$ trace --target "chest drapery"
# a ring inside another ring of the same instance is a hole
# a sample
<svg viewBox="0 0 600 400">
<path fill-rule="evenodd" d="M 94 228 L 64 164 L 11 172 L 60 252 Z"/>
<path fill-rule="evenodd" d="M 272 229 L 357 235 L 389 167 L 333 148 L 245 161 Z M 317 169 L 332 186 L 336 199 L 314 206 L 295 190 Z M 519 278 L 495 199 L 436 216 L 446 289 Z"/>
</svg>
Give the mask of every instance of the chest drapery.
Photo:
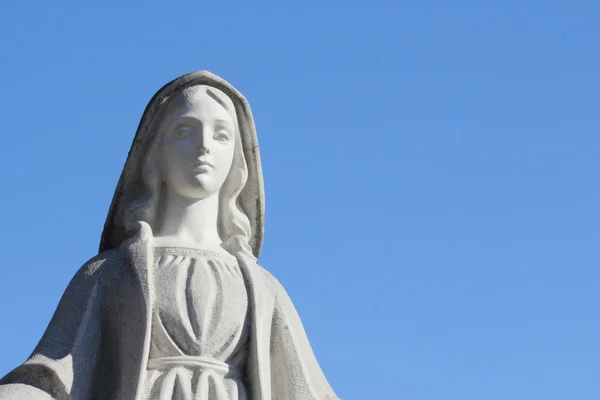
<svg viewBox="0 0 600 400">
<path fill-rule="evenodd" d="M 84 265 L 70 283 L 46 331 L 29 359 L 0 380 L 0 400 L 27 398 L 34 400 L 64 399 L 81 400 L 141 400 L 150 352 L 151 327 L 155 290 L 152 275 L 148 273 L 154 263 L 150 244 L 146 235 L 125 244 L 122 248 L 100 254 Z M 285 291 L 274 277 L 255 263 L 238 256 L 238 262 L 245 279 L 250 300 L 250 328 L 244 373 L 247 380 L 249 398 L 253 400 L 333 400 L 337 398 L 324 376 L 313 353 L 297 313 Z"/>
<path fill-rule="evenodd" d="M 158 247 L 154 249 L 154 265 L 151 272 L 154 276 L 156 294 L 153 307 L 149 363 L 145 384 L 145 399 L 243 400 L 247 398 L 242 371 L 246 361 L 245 357 L 249 333 L 248 321 L 249 302 L 244 278 L 235 258 L 208 251 L 194 249 Z"/>
</svg>

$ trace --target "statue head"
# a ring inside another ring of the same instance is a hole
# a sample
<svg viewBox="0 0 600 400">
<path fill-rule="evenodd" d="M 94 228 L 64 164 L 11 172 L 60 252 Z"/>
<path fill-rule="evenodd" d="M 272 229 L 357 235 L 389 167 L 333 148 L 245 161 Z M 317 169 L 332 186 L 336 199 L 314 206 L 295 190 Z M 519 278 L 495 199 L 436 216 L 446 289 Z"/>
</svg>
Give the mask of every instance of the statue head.
<svg viewBox="0 0 600 400">
<path fill-rule="evenodd" d="M 152 142 L 142 165 L 142 176 L 149 193 L 133 202 L 125 214 L 125 220 L 130 229 L 134 228 L 139 221 L 145 221 L 154 229 L 158 221 L 165 190 L 170 190 L 189 202 L 200 201 L 212 196 L 219 196 L 218 231 L 224 248 L 231 252 L 244 251 L 251 255 L 251 250 L 248 245 L 251 233 L 248 218 L 237 206 L 237 197 L 244 186 L 248 175 L 246 163 L 242 149 L 235 108 L 232 100 L 219 89 L 205 85 L 194 85 L 186 88 L 172 97 L 157 118 L 151 138 Z"/>
<path fill-rule="evenodd" d="M 118 246 L 125 238 L 133 236 L 141 221 L 155 229 L 161 208 L 161 199 L 165 197 L 165 191 L 169 190 L 190 202 L 199 201 L 218 195 L 218 231 L 223 247 L 232 254 L 240 252 L 257 258 L 262 237 L 263 191 L 254 125 L 248 104 L 236 90 L 224 81 L 204 71 L 183 76 L 168 84 L 155 95 L 146 109 L 116 191 L 105 227 L 100 250 Z M 182 78 L 186 84 L 181 84 Z"/>
<path fill-rule="evenodd" d="M 172 190 L 184 198 L 200 200 L 218 194 L 230 172 L 235 153 L 237 157 L 235 168 L 242 169 L 242 176 L 246 170 L 245 162 L 240 145 L 239 130 L 233 102 L 221 90 L 205 85 L 199 85 L 186 88 L 175 96 L 167 107 L 154 140 L 154 144 L 145 164 L 145 175 L 153 175 L 160 174 L 163 182 Z M 227 182 L 239 185 L 246 182 Z"/>
</svg>

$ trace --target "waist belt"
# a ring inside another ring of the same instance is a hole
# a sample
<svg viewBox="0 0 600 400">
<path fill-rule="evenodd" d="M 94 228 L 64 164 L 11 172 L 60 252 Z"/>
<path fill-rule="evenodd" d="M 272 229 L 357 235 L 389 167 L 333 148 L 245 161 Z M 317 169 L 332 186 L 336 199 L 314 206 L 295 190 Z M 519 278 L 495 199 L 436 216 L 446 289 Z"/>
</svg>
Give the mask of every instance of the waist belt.
<svg viewBox="0 0 600 400">
<path fill-rule="evenodd" d="M 169 357 L 158 357 L 149 359 L 148 364 L 148 368 L 151 369 L 161 370 L 176 367 L 189 367 L 202 370 L 210 370 L 215 372 L 222 377 L 229 376 L 241 376 L 240 372 L 238 368 L 233 368 L 228 364 L 212 358 L 196 356 L 171 356 Z"/>
</svg>

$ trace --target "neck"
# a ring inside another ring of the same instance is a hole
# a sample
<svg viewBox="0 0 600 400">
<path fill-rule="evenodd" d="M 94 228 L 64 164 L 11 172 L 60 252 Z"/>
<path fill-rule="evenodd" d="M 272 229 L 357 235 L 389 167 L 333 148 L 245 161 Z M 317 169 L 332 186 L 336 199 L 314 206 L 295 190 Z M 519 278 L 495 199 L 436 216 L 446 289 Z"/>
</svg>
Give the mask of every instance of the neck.
<svg viewBox="0 0 600 400">
<path fill-rule="evenodd" d="M 164 196 L 161 200 L 161 209 L 158 215 L 162 214 L 158 230 L 154 236 L 158 239 L 171 244 L 209 249 L 220 248 L 221 241 L 218 231 L 218 217 L 219 199 L 218 194 L 199 200 L 186 198 L 171 190 L 167 187 L 164 192 Z"/>
</svg>

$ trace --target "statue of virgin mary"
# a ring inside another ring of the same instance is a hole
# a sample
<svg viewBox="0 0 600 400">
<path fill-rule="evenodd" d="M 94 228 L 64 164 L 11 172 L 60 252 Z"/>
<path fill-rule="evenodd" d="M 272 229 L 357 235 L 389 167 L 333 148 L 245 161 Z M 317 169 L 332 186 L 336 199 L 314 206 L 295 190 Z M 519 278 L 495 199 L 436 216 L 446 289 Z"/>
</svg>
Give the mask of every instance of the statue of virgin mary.
<svg viewBox="0 0 600 400">
<path fill-rule="evenodd" d="M 177 78 L 158 91 L 145 110 L 116 189 L 101 238 L 99 252 L 78 271 L 67 288 L 48 327 L 29 359 L 0 380 L 0 400 L 16 399 L 95 400 L 321 400 L 337 398 L 320 369 L 295 308 L 280 283 L 257 263 L 263 235 L 264 197 L 261 167 L 254 122 L 248 102 L 233 86 L 209 72 L 199 71 Z"/>
</svg>

